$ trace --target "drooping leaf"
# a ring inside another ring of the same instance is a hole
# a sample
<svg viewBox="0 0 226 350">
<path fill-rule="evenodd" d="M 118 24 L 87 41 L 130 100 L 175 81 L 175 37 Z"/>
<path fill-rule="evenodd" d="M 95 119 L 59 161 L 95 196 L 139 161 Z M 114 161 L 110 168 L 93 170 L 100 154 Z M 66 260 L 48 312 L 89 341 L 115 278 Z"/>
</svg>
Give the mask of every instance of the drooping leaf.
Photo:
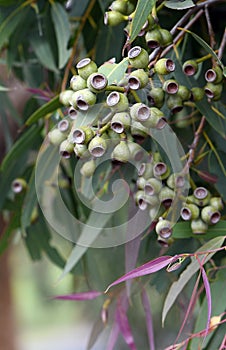
<svg viewBox="0 0 226 350">
<path fill-rule="evenodd" d="M 168 0 L 163 4 L 168 8 L 178 10 L 183 10 L 194 7 L 195 5 L 193 1 L 191 0 L 187 0 L 183 1 L 179 0 Z"/>
<path fill-rule="evenodd" d="M 34 168 L 28 184 L 28 188 L 26 192 L 25 198 L 23 204 L 23 210 L 21 216 L 21 227 L 24 234 L 25 234 L 26 230 L 27 227 L 30 226 L 31 222 L 32 214 L 37 205 L 37 198 L 35 186 L 35 168 Z"/>
<path fill-rule="evenodd" d="M 100 317 L 98 317 L 98 318 L 94 324 L 93 325 L 90 336 L 89 335 L 89 340 L 87 345 L 86 350 L 91 350 L 96 342 L 103 331 L 105 327 L 105 325 Z"/>
<path fill-rule="evenodd" d="M 59 300 L 80 301 L 92 300 L 95 299 L 101 295 L 102 295 L 102 292 L 96 291 L 87 291 L 89 292 L 74 293 L 76 294 L 61 295 L 55 296 L 52 298 Z"/>
<path fill-rule="evenodd" d="M 219 270 L 214 280 L 210 285 L 212 300 L 212 315 L 215 316 L 220 315 L 222 312 L 226 307 L 226 293 L 221 292 L 225 290 L 226 286 L 225 271 L 223 270 Z M 206 297 L 203 301 L 197 317 L 196 322 L 194 329 L 195 334 L 196 333 L 204 329 L 206 323 L 207 313 L 207 300 Z M 195 339 L 192 339 L 189 346 L 190 346 L 191 350 L 196 350 L 199 346 L 200 340 L 197 338 L 193 338 Z M 207 337 L 206 339 L 205 346 L 209 348 L 209 343 L 212 337 L 214 337 L 214 332 L 210 332 Z"/>
<path fill-rule="evenodd" d="M 46 115 L 53 112 L 62 106 L 62 105 L 59 100 L 59 95 L 56 96 L 48 102 L 35 111 L 26 121 L 25 125 L 29 126 L 35 123 L 40 119 L 46 117 Z"/>
<path fill-rule="evenodd" d="M 154 0 L 148 0 L 150 1 L 142 0 L 138 0 L 136 8 L 134 17 L 132 21 L 131 28 L 129 34 L 129 43 L 132 43 L 138 35 L 140 31 L 145 23 L 147 19 L 149 14 L 151 13 L 152 9 L 155 5 L 156 1 Z"/>
<path fill-rule="evenodd" d="M 164 304 L 162 314 L 162 324 L 164 324 L 165 319 L 169 311 L 173 305 L 176 299 L 185 286 L 192 277 L 200 268 L 200 266 L 196 258 L 192 256 L 191 262 L 187 267 L 181 274 L 178 280 L 174 282 L 171 286 L 169 291 L 164 302 Z M 195 252 L 199 252 L 217 249 L 218 248 L 223 244 L 225 238 L 223 237 L 216 237 L 206 243 Z M 216 253 L 213 251 L 207 255 L 205 259 L 205 263 Z"/>
<path fill-rule="evenodd" d="M 226 178 L 224 171 L 225 169 L 225 165 L 226 155 L 224 152 L 220 151 L 217 152 L 218 158 L 216 155 L 213 151 L 209 154 L 208 160 L 209 170 L 216 173 L 218 177 L 218 181 L 214 185 L 223 199 L 226 200 L 226 188 L 225 184 Z M 219 163 L 219 160 L 221 160 L 222 164 Z"/>
<path fill-rule="evenodd" d="M 110 85 L 114 83 L 119 83 L 121 79 L 123 79 L 125 72 L 128 66 L 128 58 L 124 58 L 121 62 L 117 64 L 115 63 L 111 63 L 107 62 L 100 66 L 98 70 L 101 73 L 105 75 L 108 79 L 108 84 Z"/>
<path fill-rule="evenodd" d="M 118 339 L 119 335 L 119 327 L 117 322 L 115 319 L 115 323 L 114 321 L 110 334 L 107 345 L 107 350 L 112 350 L 114 349 Z"/>
<path fill-rule="evenodd" d="M 153 325 L 153 321 L 152 317 L 151 308 L 148 295 L 146 290 L 147 289 L 143 288 L 141 296 L 142 296 L 142 302 L 145 314 L 146 322 L 146 326 L 148 335 L 149 343 L 149 349 L 151 350 L 155 350 L 154 333 Z"/>
<path fill-rule="evenodd" d="M 201 270 L 203 281 L 203 283 L 205 288 L 207 304 L 207 311 L 208 309 L 207 316 L 206 329 L 205 336 L 204 340 L 205 339 L 208 333 L 210 324 L 211 314 L 212 310 L 212 306 L 211 293 L 210 286 L 207 275 L 206 274 L 205 270 L 203 266 L 201 266 Z"/>
<path fill-rule="evenodd" d="M 25 20 L 27 15 L 28 15 L 29 10 L 28 7 L 23 8 L 25 7 L 22 5 L 18 7 L 13 11 L 9 14 L 9 16 L 4 19 L 0 25 L 0 49 L 2 48 L 5 43 L 9 40 L 10 36 L 16 29 L 19 23 Z"/>
<path fill-rule="evenodd" d="M 221 67 L 223 71 L 223 72 L 225 76 L 224 69 L 224 65 L 212 48 L 208 45 L 208 43 L 195 33 L 189 30 L 182 28 L 177 28 L 183 30 L 192 35 L 197 42 L 210 54 L 212 55 L 212 56 L 218 63 Z"/>
<path fill-rule="evenodd" d="M 127 273 L 112 283 L 107 287 L 106 292 L 107 292 L 111 287 L 123 282 L 128 281 L 126 280 L 137 278 L 146 275 L 156 272 L 162 269 L 174 261 L 177 260 L 177 257 L 167 256 L 161 256 L 131 271 Z"/>
<path fill-rule="evenodd" d="M 116 318 L 118 322 L 119 329 L 126 343 L 131 350 L 135 350 L 137 349 L 129 322 L 126 312 L 126 311 L 121 303 L 120 299 L 117 305 Z"/>
<path fill-rule="evenodd" d="M 51 8 L 51 15 L 56 34 L 58 49 L 58 65 L 59 69 L 63 68 L 68 60 L 68 59 L 70 55 L 71 51 L 72 50 L 67 48 L 70 36 L 70 25 L 67 13 L 62 5 L 58 2 L 53 2 Z"/>
</svg>

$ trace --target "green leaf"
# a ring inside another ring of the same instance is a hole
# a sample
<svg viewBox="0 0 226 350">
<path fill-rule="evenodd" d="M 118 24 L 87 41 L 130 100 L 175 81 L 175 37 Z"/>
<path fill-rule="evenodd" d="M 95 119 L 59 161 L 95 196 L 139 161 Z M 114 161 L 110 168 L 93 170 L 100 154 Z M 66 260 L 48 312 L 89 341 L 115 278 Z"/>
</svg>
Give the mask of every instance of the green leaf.
<svg viewBox="0 0 226 350">
<path fill-rule="evenodd" d="M 46 117 L 46 115 L 53 112 L 59 108 L 63 106 L 62 105 L 59 100 L 59 95 L 56 96 L 48 102 L 35 111 L 27 120 L 24 124 L 28 126 L 31 125 L 35 123 L 40 119 Z"/>
<path fill-rule="evenodd" d="M 219 160 L 217 158 L 215 153 L 213 152 L 210 153 L 208 159 L 209 171 L 217 175 L 218 179 L 216 183 L 214 185 L 223 199 L 226 200 L 226 188 L 225 184 L 226 178 L 225 173 L 226 155 L 224 152 L 220 151 L 218 151 L 217 154 L 219 156 Z M 218 161 L 221 160 L 222 164 L 218 163 L 220 162 Z"/>
<path fill-rule="evenodd" d="M 70 50 L 67 48 L 70 37 L 70 25 L 67 13 L 61 4 L 57 2 L 53 2 L 52 4 L 51 11 L 51 15 L 56 34 L 58 49 L 58 65 L 59 69 L 63 68 L 68 60 L 69 57 L 71 52 L 71 48 Z"/>
<path fill-rule="evenodd" d="M 108 84 L 110 85 L 115 83 L 119 83 L 123 78 L 126 70 L 128 66 L 128 58 L 124 58 L 121 62 L 117 64 L 113 63 L 114 64 L 107 62 L 105 63 L 99 67 L 98 71 L 103 74 L 108 78 Z"/>
<path fill-rule="evenodd" d="M 185 239 L 193 237 L 195 238 L 199 238 L 205 237 L 205 239 L 211 239 L 217 236 L 225 236 L 226 228 L 226 221 L 221 220 L 216 224 L 212 226 L 209 226 L 207 231 L 204 236 L 202 235 L 193 234 L 191 229 L 191 225 L 190 222 L 178 222 L 173 228 L 173 238 L 178 239 Z"/>
<path fill-rule="evenodd" d="M 195 6 L 194 2 L 191 0 L 182 1 L 180 0 L 168 0 L 164 3 L 165 7 L 172 9 L 178 10 L 182 10 L 190 8 Z"/>
<path fill-rule="evenodd" d="M 191 262 L 181 274 L 178 280 L 174 282 L 171 286 L 169 291 L 164 302 L 164 304 L 162 314 L 162 324 L 164 324 L 167 315 L 169 311 L 175 302 L 176 299 L 183 289 L 188 282 L 193 276 L 200 268 L 200 267 L 199 263 L 195 257 L 191 257 Z M 221 247 L 225 239 L 225 237 L 216 237 L 206 243 L 195 252 L 199 252 L 217 249 L 217 248 Z M 205 259 L 205 263 L 211 259 L 211 258 L 215 253 L 216 252 L 212 252 L 206 256 Z"/>
<path fill-rule="evenodd" d="M 225 69 L 224 65 L 220 59 L 218 57 L 212 48 L 200 37 L 196 34 L 192 32 L 189 30 L 182 28 L 177 28 L 180 29 L 187 32 L 187 33 L 191 34 L 194 38 L 207 52 L 213 56 L 213 57 L 218 63 L 222 68 L 223 70 L 224 76 L 226 76 L 225 73 Z"/>
<path fill-rule="evenodd" d="M 212 283 L 210 285 L 211 289 L 212 305 L 212 316 L 218 316 L 225 311 L 226 307 L 226 293 L 222 293 L 226 288 L 226 284 L 225 273 L 223 270 L 218 272 L 216 276 L 216 280 Z M 194 330 L 192 332 L 197 333 L 202 330 L 205 329 L 207 316 L 207 302 L 206 297 L 203 302 L 199 311 Z M 200 339 L 196 338 L 193 338 L 190 343 L 189 345 L 189 349 L 191 350 L 195 350 L 199 349 Z M 210 340 L 213 336 L 214 332 L 210 332 L 205 341 L 205 347 L 209 345 L 208 344 Z"/>
<path fill-rule="evenodd" d="M 37 204 L 37 198 L 35 186 L 35 168 L 34 168 L 28 184 L 28 188 L 24 199 L 23 205 L 23 209 L 21 217 L 21 227 L 24 234 L 26 232 L 26 228 L 31 225 L 31 219 L 32 213 Z"/>
<path fill-rule="evenodd" d="M 10 36 L 16 29 L 16 28 L 20 22 L 24 21 L 28 13 L 28 8 L 24 8 L 24 7 L 22 4 L 21 6 L 17 8 L 12 12 L 10 14 L 7 18 L 5 18 L 3 22 L 0 25 L 0 49 L 2 48 L 5 43 L 9 40 Z"/>
<path fill-rule="evenodd" d="M 136 8 L 134 17 L 132 21 L 131 27 L 129 35 L 130 36 L 129 43 L 131 43 L 135 40 L 139 33 L 152 10 L 152 9 L 155 5 L 156 1 L 154 0 L 138 0 Z"/>
</svg>

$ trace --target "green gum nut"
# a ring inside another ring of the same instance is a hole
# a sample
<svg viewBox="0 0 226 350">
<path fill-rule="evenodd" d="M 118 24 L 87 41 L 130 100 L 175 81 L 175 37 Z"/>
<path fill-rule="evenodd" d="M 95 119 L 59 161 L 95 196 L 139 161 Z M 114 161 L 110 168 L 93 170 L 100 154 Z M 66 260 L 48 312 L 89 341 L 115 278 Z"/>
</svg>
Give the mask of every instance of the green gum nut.
<svg viewBox="0 0 226 350">
<path fill-rule="evenodd" d="M 84 58 L 78 62 L 76 66 L 79 76 L 81 76 L 84 80 L 88 80 L 87 79 L 92 73 L 97 72 L 97 67 L 96 63 L 89 58 Z"/>
<path fill-rule="evenodd" d="M 74 148 L 74 151 L 75 155 L 79 158 L 85 158 L 91 155 L 89 153 L 88 151 L 88 148 L 86 144 L 76 144 Z"/>
<path fill-rule="evenodd" d="M 150 49 L 154 49 L 160 46 L 162 41 L 162 36 L 160 30 L 157 28 L 147 32 L 145 36 L 145 39 L 147 44 Z"/>
<path fill-rule="evenodd" d="M 96 167 L 95 161 L 92 159 L 84 163 L 80 170 L 81 175 L 83 175 L 83 176 L 88 178 L 92 176 L 94 174 Z"/>
<path fill-rule="evenodd" d="M 70 101 L 73 94 L 73 91 L 71 90 L 65 90 L 61 92 L 59 96 L 59 101 L 65 106 L 69 107 L 70 105 Z"/>
<path fill-rule="evenodd" d="M 125 0 L 116 0 L 114 1 L 113 1 L 109 7 L 109 10 L 114 11 L 121 12 L 119 13 L 126 14 L 127 12 L 127 1 Z"/>
<path fill-rule="evenodd" d="M 212 83 L 217 84 L 221 82 L 223 78 L 223 73 L 222 69 L 218 66 L 216 66 L 211 69 L 208 69 L 205 74 L 205 78 L 207 82 L 211 82 Z"/>
<path fill-rule="evenodd" d="M 130 108 L 130 114 L 132 119 L 138 121 L 138 122 L 142 122 L 147 121 L 150 115 L 150 108 L 144 104 L 142 103 L 134 103 Z"/>
<path fill-rule="evenodd" d="M 194 87 L 192 88 L 191 89 L 191 100 L 195 102 L 201 101 L 204 97 L 205 93 L 204 89 L 199 87 Z"/>
<path fill-rule="evenodd" d="M 115 10 L 111 11 L 105 12 L 104 17 L 104 24 L 107 25 L 112 26 L 116 26 L 120 24 L 124 21 L 128 20 L 128 17 L 117 11 L 113 11 Z"/>
<path fill-rule="evenodd" d="M 27 181 L 26 183 L 25 179 L 21 178 L 17 178 L 13 180 L 11 186 L 12 191 L 16 194 L 18 194 L 27 189 Z"/>
<path fill-rule="evenodd" d="M 172 114 L 175 114 L 179 112 L 183 109 L 183 101 L 181 97 L 177 94 L 173 95 L 169 95 L 166 102 L 167 106 L 170 110 Z"/>
<path fill-rule="evenodd" d="M 116 92 L 118 91 L 112 91 L 107 97 L 106 104 L 110 107 L 112 111 L 118 112 L 122 112 L 127 110 L 129 107 L 129 103 L 127 97 L 127 96 L 122 93 Z"/>
<path fill-rule="evenodd" d="M 120 136 L 120 134 L 115 132 L 114 130 L 110 129 L 108 131 L 108 137 L 110 140 L 111 144 L 115 145 L 119 143 L 121 139 Z"/>
<path fill-rule="evenodd" d="M 149 128 L 152 128 L 159 129 L 159 130 L 164 128 L 166 124 L 166 120 L 165 120 L 163 112 L 156 107 L 151 107 L 150 110 L 150 115 L 147 121 L 143 122 L 143 125 Z"/>
<path fill-rule="evenodd" d="M 131 126 L 131 130 L 130 131 L 132 136 L 137 139 L 141 139 L 146 138 L 149 133 L 149 131 L 147 127 L 143 126 L 140 122 L 132 120 Z"/>
<path fill-rule="evenodd" d="M 169 94 L 172 95 L 177 93 L 179 89 L 179 85 L 176 80 L 172 79 L 170 79 L 166 80 L 163 84 L 163 91 L 164 91 Z"/>
<path fill-rule="evenodd" d="M 87 111 L 89 107 L 95 104 L 96 102 L 96 95 L 87 88 L 82 90 L 81 90 L 75 93 L 78 93 L 76 101 L 78 109 L 82 110 L 83 111 Z"/>
<path fill-rule="evenodd" d="M 142 190 L 135 192 L 134 199 L 137 206 L 138 204 L 138 207 L 142 210 L 146 210 L 148 206 L 148 204 L 145 199 L 145 195 L 143 191 Z"/>
<path fill-rule="evenodd" d="M 97 93 L 101 92 L 105 90 L 108 84 L 108 81 L 105 75 L 101 73 L 97 73 L 95 72 L 90 75 L 87 80 L 87 85 L 89 89 L 90 90 L 95 93 Z"/>
<path fill-rule="evenodd" d="M 215 208 L 217 210 L 222 210 L 224 206 L 222 199 L 219 197 L 214 197 L 210 198 L 210 203 L 211 207 Z"/>
<path fill-rule="evenodd" d="M 131 157 L 131 154 L 127 143 L 125 140 L 121 140 L 119 144 L 115 146 L 111 155 L 112 160 L 117 161 L 123 163 L 125 163 L 129 161 Z"/>
<path fill-rule="evenodd" d="M 144 151 L 142 147 L 138 144 L 134 142 L 130 141 L 127 142 L 131 155 L 132 159 L 133 159 L 138 162 L 142 160 L 144 156 Z"/>
<path fill-rule="evenodd" d="M 149 163 L 141 163 L 138 170 L 138 176 L 147 179 L 151 178 L 153 175 L 153 164 Z"/>
<path fill-rule="evenodd" d="M 159 199 L 156 195 L 147 195 L 145 192 L 145 200 L 151 208 L 155 208 L 159 207 L 160 204 Z"/>
<path fill-rule="evenodd" d="M 209 192 L 206 188 L 199 186 L 201 187 L 197 187 L 194 191 L 193 194 L 195 204 L 199 205 L 200 206 L 207 206 L 205 205 L 209 204 L 210 198 L 211 197 Z"/>
<path fill-rule="evenodd" d="M 201 217 L 204 222 L 210 225 L 213 225 L 220 221 L 221 216 L 220 212 L 211 206 L 209 205 L 207 206 L 205 206 L 201 211 Z"/>
<path fill-rule="evenodd" d="M 95 134 L 94 130 L 91 127 L 85 126 L 82 127 L 73 129 L 71 132 L 71 139 L 73 143 L 80 144 L 86 144 L 92 139 Z"/>
<path fill-rule="evenodd" d="M 154 177 L 156 177 L 158 179 L 165 180 L 170 174 L 170 169 L 167 165 L 166 163 L 162 162 L 156 162 L 153 167 L 153 173 Z"/>
<path fill-rule="evenodd" d="M 61 142 L 64 141 L 67 136 L 66 134 L 62 132 L 57 128 L 56 128 L 52 130 L 48 133 L 48 138 L 51 144 L 55 145 L 56 146 L 60 145 Z"/>
<path fill-rule="evenodd" d="M 146 183 L 146 179 L 143 177 L 138 177 L 137 181 L 136 182 L 137 188 L 140 190 L 144 190 L 145 185 Z"/>
<path fill-rule="evenodd" d="M 223 88 L 223 84 L 216 84 L 209 82 L 205 85 L 204 89 L 206 96 L 210 99 L 216 100 L 215 101 L 220 99 Z"/>
<path fill-rule="evenodd" d="M 175 195 L 174 191 L 166 186 L 162 188 L 159 194 L 159 199 L 162 204 L 165 208 L 169 208 L 171 205 L 174 198 L 174 193 Z"/>
<path fill-rule="evenodd" d="M 192 220 L 191 223 L 191 227 L 193 234 L 205 234 L 207 232 L 208 228 L 208 224 L 206 224 L 202 219 L 198 219 L 196 220 Z"/>
<path fill-rule="evenodd" d="M 129 114 L 126 112 L 117 112 L 113 117 L 111 121 L 111 129 L 115 131 L 115 132 L 119 134 L 123 132 L 124 132 L 124 130 L 129 128 L 131 123 L 131 119 Z"/>
<path fill-rule="evenodd" d="M 198 206 L 194 204 L 184 204 L 186 205 L 181 208 L 180 214 L 183 220 L 188 221 L 198 219 L 200 211 Z"/>
<path fill-rule="evenodd" d="M 135 90 L 141 89 L 145 87 L 148 84 L 149 80 L 148 73 L 146 72 L 142 69 L 138 69 L 138 70 L 133 71 L 130 75 L 128 79 L 128 85 L 130 89 Z"/>
<path fill-rule="evenodd" d="M 154 68 L 155 73 L 162 75 L 166 75 L 175 70 L 175 64 L 172 59 L 166 58 L 161 58 L 155 63 Z"/>
<path fill-rule="evenodd" d="M 160 32 L 162 38 L 161 39 L 161 46 L 164 47 L 169 45 L 173 42 L 173 38 L 172 34 L 168 30 L 161 28 L 159 28 L 159 32 Z"/>
<path fill-rule="evenodd" d="M 157 224 L 156 225 L 155 229 L 157 234 L 161 237 L 165 239 L 168 239 L 172 234 L 172 226 L 171 222 L 165 219 L 159 218 L 159 220 Z"/>
<path fill-rule="evenodd" d="M 88 146 L 88 149 L 91 155 L 94 157 L 99 158 L 97 157 L 102 157 L 105 152 L 106 152 L 107 148 L 107 142 L 105 138 L 100 136 L 95 136 L 90 142 Z"/>
<path fill-rule="evenodd" d="M 147 68 L 149 61 L 149 56 L 147 51 L 139 46 L 134 46 L 136 47 L 131 48 L 128 53 L 129 62 L 133 68 L 139 69 L 143 68 Z"/>
<path fill-rule="evenodd" d="M 84 80 L 81 76 L 77 75 L 76 75 L 72 76 L 72 77 L 70 81 L 70 86 L 73 91 L 78 91 L 83 89 L 87 87 L 86 80 Z"/>
<path fill-rule="evenodd" d="M 157 179 L 153 178 L 147 179 L 144 187 L 144 191 L 146 195 L 151 196 L 158 194 L 161 191 L 162 187 L 162 182 Z"/>
<path fill-rule="evenodd" d="M 162 107 L 164 103 L 165 95 L 164 91 L 159 87 L 153 87 L 149 92 L 147 97 L 149 102 L 151 106 L 156 106 L 154 107 L 160 108 Z"/>
<path fill-rule="evenodd" d="M 183 188 L 185 184 L 185 180 L 184 176 L 178 173 L 172 173 L 172 175 L 171 173 L 167 179 L 167 186 L 173 189 L 179 188 Z"/>
<path fill-rule="evenodd" d="M 70 158 L 70 157 L 74 150 L 74 144 L 69 142 L 68 140 L 65 140 L 61 142 L 59 150 L 59 154 L 64 158 L 66 159 Z"/>
<path fill-rule="evenodd" d="M 194 60 L 189 60 L 185 61 L 182 67 L 182 69 L 185 75 L 190 76 L 191 76 L 195 75 L 198 69 L 198 65 L 196 61 Z"/>
<path fill-rule="evenodd" d="M 189 100 L 191 96 L 191 92 L 190 91 L 187 87 L 183 85 L 179 85 L 179 89 L 178 90 L 177 95 L 181 97 L 182 101 L 187 101 Z"/>
</svg>

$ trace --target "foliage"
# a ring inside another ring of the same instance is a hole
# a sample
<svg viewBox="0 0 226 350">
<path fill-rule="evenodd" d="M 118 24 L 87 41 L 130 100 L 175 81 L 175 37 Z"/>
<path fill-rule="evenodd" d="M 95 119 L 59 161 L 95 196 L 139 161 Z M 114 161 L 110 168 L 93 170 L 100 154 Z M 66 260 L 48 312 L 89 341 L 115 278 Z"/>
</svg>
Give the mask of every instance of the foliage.
<svg viewBox="0 0 226 350">
<path fill-rule="evenodd" d="M 101 310 L 86 347 L 90 350 L 102 332 L 107 332 L 110 337 L 106 349 L 118 348 L 120 333 L 128 349 L 209 349 L 213 347 L 223 349 L 225 345 L 224 331 L 226 299 L 222 296 L 220 304 L 218 292 L 226 286 L 224 277 L 226 224 L 224 204 L 226 200 L 225 181 L 226 98 L 225 93 L 226 32 L 223 25 L 225 13 L 224 0 L 190 1 L 103 0 L 67 1 L 0 1 L 0 36 L 1 62 L 26 85 L 31 95 L 19 123 L 19 136 L 13 142 L 6 115 L 8 111 L 15 115 L 11 102 L 5 95 L 12 90 L 1 82 L 0 89 L 2 123 L 8 149 L 0 168 L 0 208 L 9 214 L 8 226 L 0 241 L 0 253 L 6 250 L 18 229 L 32 260 L 40 260 L 44 254 L 62 269 L 61 279 L 68 273 L 76 275 L 82 271 L 86 281 L 77 292 L 56 299 L 80 301 L 98 298 L 102 300 Z M 71 255 L 58 244 L 56 232 L 71 243 Z M 154 310 L 155 303 L 162 308 L 162 321 Z M 171 307 L 181 321 L 176 323 Z M 156 292 L 161 302 L 152 297 Z"/>
</svg>

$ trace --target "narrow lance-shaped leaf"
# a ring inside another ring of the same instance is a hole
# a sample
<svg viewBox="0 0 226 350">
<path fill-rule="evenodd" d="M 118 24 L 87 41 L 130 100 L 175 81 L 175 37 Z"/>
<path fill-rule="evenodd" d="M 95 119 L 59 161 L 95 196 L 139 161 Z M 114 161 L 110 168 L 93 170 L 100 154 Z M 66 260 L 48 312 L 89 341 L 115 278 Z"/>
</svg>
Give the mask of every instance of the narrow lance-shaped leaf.
<svg viewBox="0 0 226 350">
<path fill-rule="evenodd" d="M 168 293 L 165 300 L 162 315 L 162 324 L 164 324 L 165 319 L 168 313 L 175 301 L 178 296 L 183 289 L 184 287 L 192 277 L 200 268 L 200 266 L 196 258 L 192 257 L 191 262 L 188 266 L 181 274 L 178 280 L 176 281 L 172 284 Z M 204 251 L 205 252 L 209 250 L 213 251 L 207 255 L 205 259 L 205 263 L 215 254 L 214 249 L 220 248 L 226 238 L 224 237 L 216 237 L 206 243 L 196 251 L 196 253 Z"/>
<path fill-rule="evenodd" d="M 118 325 L 122 335 L 126 343 L 129 347 L 132 350 L 136 350 L 137 348 L 135 344 L 135 343 L 131 328 L 129 324 L 128 318 L 125 310 L 119 300 L 117 307 L 116 320 L 117 318 Z"/>
<path fill-rule="evenodd" d="M 64 295 L 55 296 L 54 299 L 61 300 L 78 301 L 92 300 L 97 298 L 98 297 L 103 293 L 95 290 L 93 291 L 83 292 L 79 293 Z"/>
<path fill-rule="evenodd" d="M 131 271 L 127 273 L 112 283 L 107 287 L 106 292 L 113 286 L 130 279 L 136 278 L 153 273 L 158 271 L 165 267 L 172 262 L 176 260 L 177 260 L 177 256 L 171 257 L 173 256 L 161 256 Z"/>
<path fill-rule="evenodd" d="M 167 0 L 167 2 L 166 0 L 164 4 L 165 6 L 166 7 L 171 9 L 180 10 L 184 10 L 195 6 L 194 2 L 191 0 L 182 1 L 174 0 Z"/>
<path fill-rule="evenodd" d="M 146 289 L 143 289 L 142 292 L 141 297 L 142 295 L 142 302 L 145 314 L 146 320 L 146 326 L 148 335 L 149 343 L 149 349 L 151 350 L 155 350 L 154 334 L 153 325 L 153 321 L 151 312 L 151 308 L 148 296 Z"/>
<path fill-rule="evenodd" d="M 139 33 L 148 17 L 148 16 L 152 10 L 152 9 L 155 5 L 156 1 L 154 0 L 138 0 L 137 5 L 135 10 L 135 14 L 131 25 L 130 36 L 129 43 L 132 43 L 135 39 Z"/>
<path fill-rule="evenodd" d="M 103 331 L 105 327 L 105 325 L 100 317 L 98 317 L 96 321 L 93 325 L 89 338 L 88 344 L 87 345 L 86 350 L 91 350 L 96 342 Z"/>
<path fill-rule="evenodd" d="M 43 118 L 49 113 L 53 112 L 57 109 L 61 107 L 62 107 L 62 105 L 59 100 L 59 95 L 56 96 L 48 102 L 35 111 L 27 120 L 25 124 L 27 126 L 28 126 L 35 123 L 40 119 Z"/>
<path fill-rule="evenodd" d="M 119 328 L 118 324 L 115 319 L 115 321 L 112 327 L 108 341 L 107 348 L 107 350 L 113 350 L 115 347 L 115 345 L 118 339 L 119 335 Z"/>
<path fill-rule="evenodd" d="M 212 308 L 211 293 L 210 286 L 207 275 L 206 274 L 205 270 L 202 264 L 198 258 L 198 261 L 200 264 L 201 271 L 204 285 L 206 293 L 207 305 L 207 319 L 205 335 L 204 341 L 208 334 L 210 323 Z"/>
</svg>

